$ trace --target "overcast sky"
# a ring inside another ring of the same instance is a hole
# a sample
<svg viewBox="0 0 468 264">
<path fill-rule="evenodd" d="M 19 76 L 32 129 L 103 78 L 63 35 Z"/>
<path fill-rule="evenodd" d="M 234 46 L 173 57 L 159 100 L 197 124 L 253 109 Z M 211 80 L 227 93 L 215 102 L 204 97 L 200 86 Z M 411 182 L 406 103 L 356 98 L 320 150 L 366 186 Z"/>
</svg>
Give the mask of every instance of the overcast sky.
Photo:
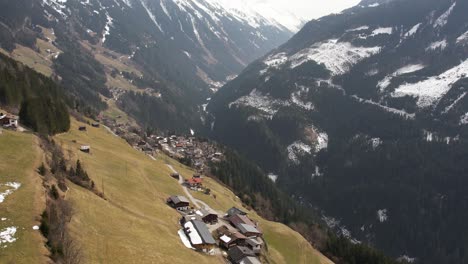
<svg viewBox="0 0 468 264">
<path fill-rule="evenodd" d="M 361 0 L 251 0 L 263 4 L 269 4 L 273 5 L 277 9 L 284 9 L 289 11 L 296 15 L 309 20 L 333 13 L 337 13 L 342 11 L 342 10 L 353 6 L 359 3 Z"/>
</svg>

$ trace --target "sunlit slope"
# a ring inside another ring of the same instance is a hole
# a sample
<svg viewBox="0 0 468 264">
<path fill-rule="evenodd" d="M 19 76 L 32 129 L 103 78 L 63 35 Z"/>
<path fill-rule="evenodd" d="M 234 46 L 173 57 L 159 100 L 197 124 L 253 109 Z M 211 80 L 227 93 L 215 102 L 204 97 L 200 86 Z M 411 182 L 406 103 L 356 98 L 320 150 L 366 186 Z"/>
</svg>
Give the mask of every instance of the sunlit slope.
<svg viewBox="0 0 468 264">
<path fill-rule="evenodd" d="M 33 226 L 38 225 L 41 213 L 45 207 L 44 192 L 41 178 L 35 171 L 39 165 L 42 157 L 36 138 L 32 135 L 4 130 L 0 137 L 0 193 L 10 190 L 12 193 L 4 196 L 4 200 L 0 204 L 0 232 L 4 234 L 6 228 L 15 228 L 16 232 L 9 238 L 17 240 L 10 242 L 1 241 L 0 246 L 0 263 L 46 263 L 48 253 L 44 246 L 44 241 L 39 231 L 33 230 Z M 4 184 L 13 183 L 21 184 L 17 190 Z"/>
<path fill-rule="evenodd" d="M 79 122 L 73 121 L 71 131 L 57 137 L 64 150 L 66 156 L 75 159 L 79 158 L 90 176 L 94 181 L 99 190 L 104 191 L 107 201 L 88 191 L 72 185 L 66 197 L 74 203 L 75 214 L 70 225 L 73 234 L 83 247 L 87 263 L 189 263 L 223 263 L 220 257 L 206 256 L 185 248 L 177 235 L 179 214 L 165 204 L 166 197 L 173 194 L 183 194 L 183 190 L 173 178 L 169 177 L 170 171 L 166 164 L 168 162 L 174 165 L 185 177 L 194 173 L 187 168 L 183 169 L 180 164 L 165 156 L 158 156 L 156 161 L 129 146 L 126 142 L 110 134 L 103 128 L 88 128 L 87 132 L 78 131 Z M 269 257 L 272 263 L 327 263 L 323 257 L 309 245 L 304 238 L 284 225 L 262 220 L 252 211 L 251 216 L 260 221 L 270 246 Z M 232 206 L 241 206 L 230 191 L 213 181 L 209 181 L 209 186 L 217 196 L 216 200 L 200 194 L 196 195 L 217 210 L 225 210 Z M 80 153 L 78 148 L 82 145 L 91 145 L 91 154 Z"/>
</svg>

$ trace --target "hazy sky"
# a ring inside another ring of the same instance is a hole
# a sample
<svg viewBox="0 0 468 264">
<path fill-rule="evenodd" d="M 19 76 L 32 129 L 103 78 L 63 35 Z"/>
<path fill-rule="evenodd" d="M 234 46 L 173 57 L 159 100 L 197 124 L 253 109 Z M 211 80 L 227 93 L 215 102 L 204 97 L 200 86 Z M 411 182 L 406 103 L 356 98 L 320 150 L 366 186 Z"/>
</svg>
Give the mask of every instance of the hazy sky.
<svg viewBox="0 0 468 264">
<path fill-rule="evenodd" d="M 332 13 L 336 13 L 353 6 L 359 3 L 361 0 L 251 0 L 263 4 L 269 4 L 273 5 L 277 9 L 284 9 L 289 11 L 294 14 L 309 20 L 316 18 Z"/>
</svg>

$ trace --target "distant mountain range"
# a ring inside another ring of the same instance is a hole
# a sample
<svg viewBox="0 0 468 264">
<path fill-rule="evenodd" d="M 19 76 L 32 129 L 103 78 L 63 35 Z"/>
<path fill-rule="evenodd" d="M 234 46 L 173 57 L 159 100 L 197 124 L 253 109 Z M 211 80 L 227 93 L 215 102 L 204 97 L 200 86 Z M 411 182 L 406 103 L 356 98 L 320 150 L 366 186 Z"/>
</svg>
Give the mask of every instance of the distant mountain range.
<svg viewBox="0 0 468 264">
<path fill-rule="evenodd" d="M 468 21 L 468 1 L 434 0 L 387 0 L 383 1 L 363 1 L 358 5 L 338 14 L 311 21 L 286 43 L 250 65 L 238 77 L 227 84 L 211 99 L 206 112 L 206 127 L 216 139 L 237 148 L 274 175 L 278 185 L 285 189 L 299 201 L 322 213 L 324 221 L 345 236 L 373 244 L 394 256 L 423 263 L 462 263 L 467 261 L 467 255 L 456 253 L 464 249 L 463 244 L 448 241 L 466 241 L 466 235 L 456 232 L 467 228 L 466 224 L 457 220 L 466 216 L 463 210 L 453 208 L 453 204 L 465 206 L 468 201 L 461 186 L 467 183 L 466 166 L 468 131 Z"/>
<path fill-rule="evenodd" d="M 40 1 L 25 0 L 0 2 L 0 44 L 3 49 L 13 55 L 17 54 L 25 47 L 36 53 L 50 52 L 55 54 L 45 59 L 47 66 L 66 86 L 76 86 L 75 91 L 95 108 L 102 109 L 99 93 L 109 97 L 116 85 L 109 85 L 110 79 L 117 78 L 121 75 L 125 82 L 140 83 L 139 88 L 154 90 L 162 100 L 147 97 L 132 100 L 119 94 L 118 98 L 125 100 L 121 105 L 142 105 L 141 100 L 147 100 L 146 108 L 133 107 L 127 110 L 140 117 L 138 113 L 147 112 L 151 108 L 163 109 L 166 115 L 174 120 L 180 119 L 179 125 L 170 125 L 158 119 L 149 121 L 153 127 L 161 126 L 166 128 L 181 129 L 200 122 L 199 118 L 189 117 L 200 110 L 200 105 L 227 81 L 236 76 L 246 65 L 286 41 L 298 27 L 300 22 L 293 25 L 284 25 L 271 17 L 264 17 L 254 10 L 246 8 L 240 9 L 233 6 L 225 9 L 218 1 L 196 0 L 181 1 L 177 0 L 49 0 Z M 116 67 L 120 62 L 139 69 L 131 71 L 125 67 Z M 45 47 L 37 42 L 36 38 L 50 43 Z M 134 76 L 125 72 L 139 72 Z M 31 65 L 43 63 L 36 60 Z M 23 53 L 22 57 L 32 55 Z M 109 59 L 117 62 L 110 64 Z M 51 31 L 54 36 L 48 36 Z M 89 65 L 94 65 L 91 70 Z"/>
</svg>

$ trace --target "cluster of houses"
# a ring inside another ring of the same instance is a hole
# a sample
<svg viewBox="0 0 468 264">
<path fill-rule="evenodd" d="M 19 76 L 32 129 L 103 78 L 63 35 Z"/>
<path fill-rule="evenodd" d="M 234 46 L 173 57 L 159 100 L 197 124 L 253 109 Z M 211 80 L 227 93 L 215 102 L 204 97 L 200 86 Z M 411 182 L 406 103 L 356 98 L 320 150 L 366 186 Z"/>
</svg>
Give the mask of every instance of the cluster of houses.
<svg viewBox="0 0 468 264">
<path fill-rule="evenodd" d="M 261 264 L 260 258 L 264 244 L 263 234 L 258 224 L 251 220 L 245 212 L 239 209 L 234 207 L 228 210 L 221 218 L 218 213 L 206 208 L 196 209 L 190 206 L 190 202 L 186 197 L 174 195 L 168 198 L 166 203 L 181 213 L 180 224 L 182 228 L 179 232 L 182 240 L 186 246 L 195 250 L 209 254 L 215 254 L 216 250 L 224 252 L 229 262 L 235 264 Z"/>
</svg>

